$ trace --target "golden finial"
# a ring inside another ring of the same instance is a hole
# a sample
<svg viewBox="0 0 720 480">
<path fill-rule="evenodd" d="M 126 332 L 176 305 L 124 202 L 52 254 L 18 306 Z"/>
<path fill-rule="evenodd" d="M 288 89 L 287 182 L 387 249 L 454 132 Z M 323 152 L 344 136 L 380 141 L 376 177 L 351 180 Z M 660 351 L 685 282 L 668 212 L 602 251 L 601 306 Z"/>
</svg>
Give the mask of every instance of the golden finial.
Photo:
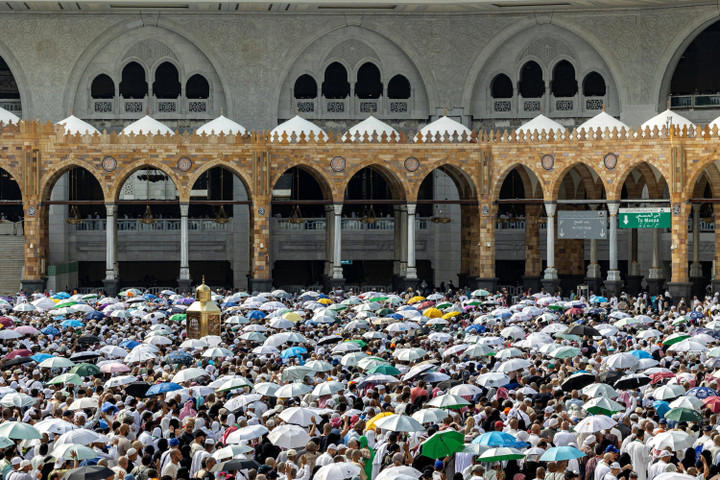
<svg viewBox="0 0 720 480">
<path fill-rule="evenodd" d="M 202 284 L 206 284 L 205 283 L 204 273 L 202 276 Z"/>
<path fill-rule="evenodd" d="M 447 108 L 445 107 L 443 107 L 443 116 L 447 116 Z"/>
<path fill-rule="evenodd" d="M 606 104 L 602 103 L 602 107 L 601 108 L 602 112 L 605 112 L 605 105 Z"/>
<path fill-rule="evenodd" d="M 666 102 L 667 111 L 668 110 L 670 110 L 671 104 L 671 100 L 668 98 Z"/>
</svg>

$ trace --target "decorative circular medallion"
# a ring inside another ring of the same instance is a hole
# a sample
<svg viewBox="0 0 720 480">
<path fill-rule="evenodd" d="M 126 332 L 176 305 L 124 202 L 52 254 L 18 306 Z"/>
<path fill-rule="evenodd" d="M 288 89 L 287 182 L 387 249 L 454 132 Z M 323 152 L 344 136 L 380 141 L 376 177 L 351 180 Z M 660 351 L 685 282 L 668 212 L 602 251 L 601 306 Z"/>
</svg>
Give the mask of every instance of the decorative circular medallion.
<svg viewBox="0 0 720 480">
<path fill-rule="evenodd" d="M 554 165 L 554 156 L 551 154 L 546 154 L 542 156 L 541 160 L 541 164 L 544 169 L 548 170 L 552 170 Z"/>
<path fill-rule="evenodd" d="M 187 157 L 182 157 L 178 159 L 177 164 L 177 168 L 182 171 L 185 172 L 189 171 L 192 166 L 192 161 Z"/>
<path fill-rule="evenodd" d="M 27 211 L 28 216 L 34 216 L 36 212 L 35 208 L 32 206 L 30 206 Z"/>
<path fill-rule="evenodd" d="M 414 157 L 408 157 L 404 162 L 404 166 L 408 171 L 412 172 L 416 171 L 419 167 L 420 163 L 418 159 Z"/>
<path fill-rule="evenodd" d="M 101 165 L 103 169 L 107 172 L 111 172 L 115 170 L 117 167 L 117 162 L 114 158 L 110 156 L 107 156 L 102 159 Z"/>
<path fill-rule="evenodd" d="M 331 169 L 336 172 L 341 172 L 345 170 L 346 165 L 346 161 L 343 157 L 339 156 L 336 156 L 331 159 L 330 164 Z"/>
<path fill-rule="evenodd" d="M 603 161 L 604 165 L 606 169 L 610 170 L 614 170 L 617 165 L 618 160 L 618 156 L 614 153 L 608 153 L 604 156 Z"/>
<path fill-rule="evenodd" d="M 259 207 L 258 210 L 258 215 L 260 216 L 264 216 L 266 212 L 265 208 L 263 207 Z"/>
</svg>

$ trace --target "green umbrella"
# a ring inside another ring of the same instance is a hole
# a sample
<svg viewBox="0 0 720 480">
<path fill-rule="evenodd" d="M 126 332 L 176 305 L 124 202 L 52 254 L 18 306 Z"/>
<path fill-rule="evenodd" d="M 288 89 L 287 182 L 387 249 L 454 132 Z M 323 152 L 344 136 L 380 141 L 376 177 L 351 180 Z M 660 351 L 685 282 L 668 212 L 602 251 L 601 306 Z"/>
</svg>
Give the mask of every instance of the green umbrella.
<svg viewBox="0 0 720 480">
<path fill-rule="evenodd" d="M 454 430 L 445 430 L 434 434 L 421 444 L 421 454 L 429 458 L 436 459 L 445 457 L 464 450 L 465 448 L 464 439 L 464 435 Z"/>
<path fill-rule="evenodd" d="M 675 333 L 666 338 L 662 343 L 665 346 L 669 346 L 682 341 L 688 338 L 690 338 L 690 335 L 686 333 Z"/>
<path fill-rule="evenodd" d="M 170 321 L 181 322 L 185 321 L 186 319 L 186 314 L 182 314 L 178 313 L 177 314 L 173 314 L 169 319 Z"/>
<path fill-rule="evenodd" d="M 482 289 L 478 289 L 474 291 L 473 291 L 471 295 L 471 296 L 476 297 L 485 297 L 490 296 L 490 292 L 486 290 Z"/>
<path fill-rule="evenodd" d="M 509 460 L 515 460 L 524 458 L 525 455 L 515 448 L 503 447 L 497 447 L 495 448 L 491 448 L 482 453 L 478 459 L 482 462 L 497 462 Z"/>
<path fill-rule="evenodd" d="M 389 308 L 381 308 L 381 309 L 377 311 L 377 315 L 380 316 L 384 316 L 393 314 L 395 311 Z"/>
<path fill-rule="evenodd" d="M 625 410 L 625 407 L 610 399 L 605 397 L 597 397 L 590 400 L 583 405 L 583 409 L 593 414 L 601 414 L 609 416 L 620 411 Z"/>
<path fill-rule="evenodd" d="M 0 437 L 0 448 L 6 448 L 10 446 L 14 445 L 14 442 L 11 440 L 5 437 Z"/>
<path fill-rule="evenodd" d="M 563 312 L 565 310 L 565 306 L 563 305 L 553 304 L 548 306 L 549 309 L 555 311 L 559 311 Z"/>
<path fill-rule="evenodd" d="M 435 307 L 439 309 L 444 309 L 452 306 L 452 303 L 448 302 L 442 302 L 435 305 Z"/>
<path fill-rule="evenodd" d="M 74 373 L 66 373 L 57 376 L 47 382 L 48 385 L 52 385 L 70 383 L 70 384 L 79 385 L 82 383 L 82 378 L 78 374 Z"/>
<path fill-rule="evenodd" d="M 581 350 L 579 348 L 566 346 L 562 346 L 552 351 L 549 355 L 551 357 L 560 359 L 564 358 L 573 357 L 577 356 L 581 354 Z"/>
<path fill-rule="evenodd" d="M 562 333 L 558 333 L 554 335 L 559 338 L 561 338 L 567 340 L 579 342 L 583 339 L 579 336 L 578 335 Z"/>
<path fill-rule="evenodd" d="M 370 368 L 367 372 L 369 374 L 373 374 L 377 373 L 391 375 L 397 375 L 401 373 L 398 369 L 391 365 L 387 364 L 379 364 Z"/>
<path fill-rule="evenodd" d="M 350 343 L 354 343 L 361 347 L 362 348 L 363 348 L 368 344 L 364 341 L 359 339 L 351 339 L 353 340 L 348 340 L 345 342 Z"/>
<path fill-rule="evenodd" d="M 482 305 L 482 302 L 478 300 L 470 300 L 465 303 L 467 305 L 473 306 L 477 306 Z"/>
<path fill-rule="evenodd" d="M 347 309 L 347 305 L 341 304 L 333 304 L 328 307 L 327 306 L 328 310 L 335 311 L 341 311 Z"/>
<path fill-rule="evenodd" d="M 77 304 L 79 302 L 72 301 L 69 301 L 61 303 L 55 305 L 56 310 L 57 309 L 67 307 L 69 307 Z"/>
<path fill-rule="evenodd" d="M 95 365 L 87 363 L 80 363 L 71 368 L 69 372 L 74 373 L 82 377 L 87 377 L 96 375 L 100 372 L 100 368 Z"/>
<path fill-rule="evenodd" d="M 680 422 L 694 422 L 699 423 L 702 419 L 701 413 L 695 410 L 688 408 L 679 407 L 670 409 L 669 411 L 665 413 L 664 418 L 670 420 L 674 420 Z"/>
<path fill-rule="evenodd" d="M 29 440 L 42 438 L 40 432 L 32 426 L 26 423 L 14 421 L 11 421 L 0 424 L 0 437 L 4 437 L 15 440 Z"/>
<path fill-rule="evenodd" d="M 388 297 L 386 296 L 379 296 L 371 299 L 370 302 L 384 302 L 388 300 Z"/>
</svg>

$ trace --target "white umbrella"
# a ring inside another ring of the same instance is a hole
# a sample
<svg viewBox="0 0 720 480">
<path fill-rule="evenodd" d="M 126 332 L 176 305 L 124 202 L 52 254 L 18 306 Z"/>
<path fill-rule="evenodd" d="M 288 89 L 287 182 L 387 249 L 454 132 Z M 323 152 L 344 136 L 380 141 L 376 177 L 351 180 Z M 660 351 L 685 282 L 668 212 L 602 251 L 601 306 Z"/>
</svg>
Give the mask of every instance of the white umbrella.
<svg viewBox="0 0 720 480">
<path fill-rule="evenodd" d="M 298 382 L 294 382 L 289 384 L 284 385 L 275 391 L 273 395 L 278 398 L 286 398 L 297 397 L 309 392 L 312 391 L 312 387 Z"/>
<path fill-rule="evenodd" d="M 77 429 L 71 430 L 63 434 L 55 440 L 55 446 L 67 444 L 75 444 L 88 445 L 92 443 L 110 443 L 109 437 L 84 428 Z"/>
<path fill-rule="evenodd" d="M 499 366 L 498 371 L 503 373 L 507 373 L 515 371 L 522 370 L 532 365 L 532 363 L 526 359 L 522 358 L 514 358 L 504 362 Z"/>
<path fill-rule="evenodd" d="M 709 349 L 705 345 L 699 342 L 694 341 L 691 339 L 687 339 L 671 345 L 668 349 L 668 351 L 677 352 L 689 352 L 696 353 L 705 352 Z"/>
<path fill-rule="evenodd" d="M 470 405 L 470 402 L 459 396 L 450 394 L 446 394 L 444 395 L 440 395 L 432 399 L 425 404 L 432 407 L 443 408 L 449 408 L 459 406 L 463 406 Z"/>
<path fill-rule="evenodd" d="M 317 412 L 308 408 L 300 407 L 291 407 L 283 410 L 278 416 L 286 423 L 306 427 L 315 422 L 318 416 Z"/>
<path fill-rule="evenodd" d="M 313 476 L 313 480 L 342 480 L 351 479 L 359 475 L 361 470 L 360 466 L 353 463 L 345 462 L 340 462 L 336 463 L 331 463 L 320 468 Z"/>
<path fill-rule="evenodd" d="M 0 405 L 6 407 L 12 408 L 15 407 L 22 408 L 33 405 L 36 401 L 36 399 L 24 393 L 13 392 L 5 395 L 0 400 Z"/>
<path fill-rule="evenodd" d="M 123 360 L 124 363 L 132 363 L 145 362 L 156 358 L 155 354 L 147 350 L 143 349 L 134 348 L 131 352 L 126 355 Z"/>
<path fill-rule="evenodd" d="M 682 385 L 674 384 L 669 384 L 656 388 L 652 393 L 653 397 L 658 400 L 663 400 L 674 399 L 685 394 L 685 389 Z"/>
<path fill-rule="evenodd" d="M 605 362 L 608 367 L 612 369 L 624 369 L 635 368 L 638 364 L 638 358 L 631 354 L 626 352 L 621 352 L 608 356 Z"/>
<path fill-rule="evenodd" d="M 222 448 L 214 452 L 211 456 L 217 460 L 221 461 L 233 458 L 236 456 L 248 453 L 254 451 L 254 449 L 244 444 L 233 444 Z"/>
<path fill-rule="evenodd" d="M 251 393 L 233 397 L 229 400 L 223 405 L 226 409 L 230 411 L 234 411 L 239 410 L 252 403 L 258 401 L 262 398 L 262 395 L 255 393 Z"/>
<path fill-rule="evenodd" d="M 393 414 L 379 419 L 375 423 L 376 426 L 382 429 L 397 432 L 420 432 L 425 430 L 421 423 L 410 416 L 397 414 Z"/>
<path fill-rule="evenodd" d="M 417 479 L 419 479 L 422 474 L 423 473 L 418 470 L 409 466 L 395 466 L 383 469 L 375 478 L 375 480 L 396 480 L 400 476 L 408 476 Z"/>
<path fill-rule="evenodd" d="M 343 383 L 336 381 L 328 381 L 317 384 L 312 391 L 312 395 L 318 397 L 330 395 L 336 393 L 345 389 L 345 385 Z"/>
<path fill-rule="evenodd" d="M 682 396 L 669 403 L 670 408 L 687 408 L 699 411 L 704 407 L 704 401 L 692 395 L 687 396 Z"/>
<path fill-rule="evenodd" d="M 449 389 L 448 393 L 453 395 L 464 396 L 469 396 L 471 397 L 478 394 L 482 393 L 482 389 L 476 386 L 469 384 L 461 384 L 453 387 Z"/>
<path fill-rule="evenodd" d="M 38 365 L 39 368 L 48 368 L 52 369 L 57 368 L 64 368 L 71 367 L 76 364 L 69 359 L 62 357 L 51 357 L 44 360 L 40 363 Z"/>
<path fill-rule="evenodd" d="M 610 417 L 605 415 L 594 415 L 582 419 L 574 428 L 575 432 L 580 433 L 593 433 L 609 429 L 618 423 Z"/>
<path fill-rule="evenodd" d="M 413 413 L 411 418 L 413 418 L 422 424 L 433 423 L 439 423 L 450 415 L 445 409 L 437 408 L 424 408 Z"/>
<path fill-rule="evenodd" d="M 193 380 L 194 379 L 206 376 L 209 376 L 208 372 L 201 368 L 195 367 L 186 368 L 181 370 L 174 375 L 171 381 L 178 384 Z"/>
<path fill-rule="evenodd" d="M 502 373 L 492 372 L 491 373 L 481 374 L 477 379 L 478 384 L 489 388 L 491 387 L 495 387 L 497 388 L 507 384 L 510 382 L 510 378 L 506 375 Z"/>
<path fill-rule="evenodd" d="M 203 349 L 208 347 L 207 343 L 201 339 L 187 339 L 181 343 L 179 347 L 183 349 Z"/>
<path fill-rule="evenodd" d="M 79 444 L 63 444 L 54 448 L 50 455 L 51 456 L 57 459 L 68 460 L 77 460 L 81 461 L 95 458 L 99 455 L 95 450 L 86 446 Z"/>
<path fill-rule="evenodd" d="M 17 339 L 22 337 L 22 334 L 13 330 L 7 329 L 2 329 L 4 330 L 0 330 L 0 340 L 10 340 Z"/>
<path fill-rule="evenodd" d="M 689 434 L 679 430 L 671 430 L 660 433 L 649 440 L 648 445 L 659 450 L 669 448 L 674 451 L 681 451 L 693 446 L 695 439 Z"/>
<path fill-rule="evenodd" d="M 57 418 L 51 417 L 37 423 L 33 425 L 40 433 L 52 433 L 57 435 L 61 435 L 67 432 L 78 428 L 77 426 L 67 421 Z"/>
<path fill-rule="evenodd" d="M 229 444 L 242 444 L 261 437 L 268 433 L 268 429 L 262 425 L 252 425 L 238 429 L 227 436 L 226 443 Z"/>
<path fill-rule="evenodd" d="M 273 444 L 282 448 L 287 448 L 287 449 L 304 447 L 310 439 L 308 432 L 300 426 L 288 424 L 284 424 L 272 430 L 268 435 L 268 440 Z"/>
<path fill-rule="evenodd" d="M 103 386 L 107 388 L 111 388 L 126 385 L 130 383 L 134 382 L 138 380 L 138 378 L 132 375 L 123 375 L 119 376 L 113 377 L 107 381 Z"/>
<path fill-rule="evenodd" d="M 115 358 L 123 358 L 127 355 L 128 351 L 118 346 L 110 345 L 106 345 L 101 348 L 97 351 L 105 357 L 110 359 Z"/>
<path fill-rule="evenodd" d="M 276 391 L 280 388 L 280 385 L 270 382 L 261 382 L 254 385 L 253 390 L 258 393 L 265 396 L 273 396 Z"/>
<path fill-rule="evenodd" d="M 93 409 L 98 408 L 98 403 L 97 399 L 89 397 L 85 397 L 74 400 L 68 408 L 69 410 L 74 411 L 88 409 Z"/>
</svg>

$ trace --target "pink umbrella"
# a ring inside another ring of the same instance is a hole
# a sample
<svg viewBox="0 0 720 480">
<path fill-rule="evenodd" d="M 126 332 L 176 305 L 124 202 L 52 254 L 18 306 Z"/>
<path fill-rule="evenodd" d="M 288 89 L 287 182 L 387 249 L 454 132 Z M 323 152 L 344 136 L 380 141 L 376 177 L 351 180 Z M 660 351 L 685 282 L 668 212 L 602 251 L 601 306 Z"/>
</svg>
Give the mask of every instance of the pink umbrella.
<svg viewBox="0 0 720 480">
<path fill-rule="evenodd" d="M 35 328 L 31 326 L 27 325 L 23 326 L 19 326 L 13 330 L 24 335 L 37 335 L 41 332 Z"/>
<path fill-rule="evenodd" d="M 129 372 L 130 368 L 126 365 L 122 363 L 118 362 L 114 362 L 105 364 L 100 367 L 100 371 L 104 373 L 122 373 Z"/>
</svg>

